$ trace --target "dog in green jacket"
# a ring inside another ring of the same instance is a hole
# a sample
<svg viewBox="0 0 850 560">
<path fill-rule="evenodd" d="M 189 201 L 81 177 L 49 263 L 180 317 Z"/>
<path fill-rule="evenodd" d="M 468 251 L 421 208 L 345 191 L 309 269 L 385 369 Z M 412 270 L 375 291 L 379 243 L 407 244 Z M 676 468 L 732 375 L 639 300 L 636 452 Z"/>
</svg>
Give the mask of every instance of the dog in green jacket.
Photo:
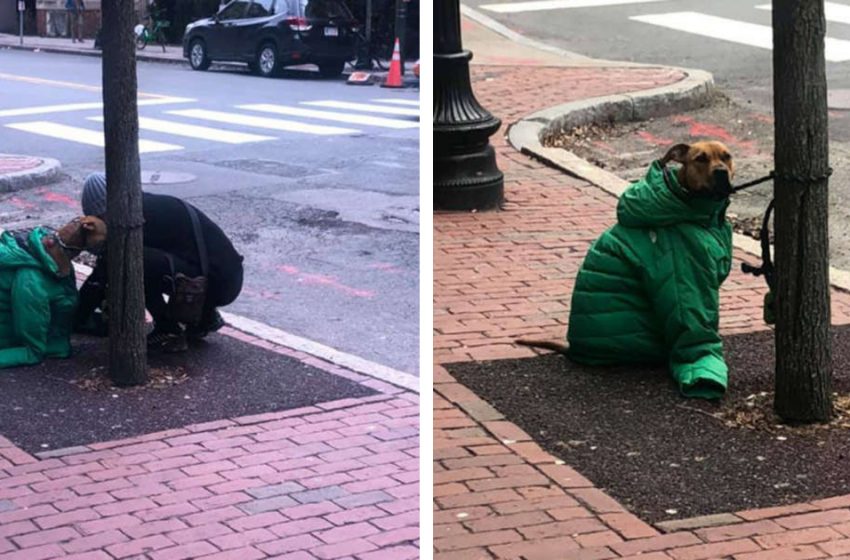
<svg viewBox="0 0 850 560">
<path fill-rule="evenodd" d="M 617 224 L 608 229 L 592 244 L 578 273 L 572 297 L 566 344 L 524 340 L 517 343 L 560 351 L 579 364 L 598 365 L 664 363 L 668 366 L 682 394 L 687 397 L 714 399 L 722 397 L 726 390 L 728 370 L 724 360 L 719 329 L 719 288 L 730 272 L 732 257 L 732 229 L 725 215 L 731 193 L 734 164 L 728 148 L 720 142 L 708 141 L 673 146 L 662 159 L 653 162 L 644 178 L 630 186 L 620 198 L 617 208 Z M 682 166 L 674 171 L 667 168 L 668 162 L 677 162 Z"/>
<path fill-rule="evenodd" d="M 71 355 L 70 337 L 74 312 L 77 302 L 77 289 L 71 260 L 84 250 L 94 249 L 105 241 L 106 225 L 96 217 L 82 217 L 72 221 L 57 231 L 43 226 L 25 230 L 5 231 L 0 234 L 0 368 L 37 364 L 47 357 L 65 358 Z"/>
</svg>

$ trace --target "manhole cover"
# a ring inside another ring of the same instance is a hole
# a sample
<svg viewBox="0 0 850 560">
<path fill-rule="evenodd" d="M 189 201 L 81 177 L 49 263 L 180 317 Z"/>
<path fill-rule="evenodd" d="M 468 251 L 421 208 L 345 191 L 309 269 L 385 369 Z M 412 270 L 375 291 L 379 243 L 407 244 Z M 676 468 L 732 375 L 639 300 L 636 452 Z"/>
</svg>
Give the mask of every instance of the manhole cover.
<svg viewBox="0 0 850 560">
<path fill-rule="evenodd" d="M 196 179 L 196 176 L 188 173 L 161 171 L 141 171 L 141 180 L 142 184 L 151 184 L 155 185 L 162 184 L 172 184 L 192 182 Z"/>
<path fill-rule="evenodd" d="M 846 110 L 850 110 L 850 89 L 829 89 L 827 95 L 827 103 L 829 109 Z"/>
</svg>

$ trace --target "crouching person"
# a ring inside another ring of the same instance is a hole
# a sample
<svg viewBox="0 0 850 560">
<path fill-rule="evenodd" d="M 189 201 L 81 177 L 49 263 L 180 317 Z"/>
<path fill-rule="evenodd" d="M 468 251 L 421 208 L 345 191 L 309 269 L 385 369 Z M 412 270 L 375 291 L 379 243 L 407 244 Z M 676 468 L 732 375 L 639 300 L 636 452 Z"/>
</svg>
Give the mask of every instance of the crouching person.
<svg viewBox="0 0 850 560">
<path fill-rule="evenodd" d="M 217 309 L 233 302 L 241 292 L 243 277 L 243 258 L 235 249 L 221 228 L 202 212 L 190 204 L 173 196 L 143 193 L 143 255 L 145 306 L 153 320 L 154 328 L 147 338 L 148 349 L 169 352 L 178 352 L 187 350 L 187 341 L 200 339 L 222 327 L 224 322 Z M 174 289 L 180 278 L 206 277 L 206 290 L 203 307 L 196 321 L 189 322 L 174 316 L 174 306 L 165 301 L 164 294 L 174 298 Z M 107 287 L 107 256 L 104 252 L 99 255 L 93 273 L 81 288 L 81 305 L 77 317 L 78 324 L 86 324 L 96 309 L 98 303 L 104 299 Z M 82 194 L 82 207 L 85 214 L 106 218 L 106 200 L 107 184 L 105 174 L 93 173 L 86 178 Z"/>
<path fill-rule="evenodd" d="M 71 222 L 58 231 L 45 227 L 37 227 L 29 230 L 5 231 L 0 236 L 0 368 L 38 364 L 46 358 L 68 358 L 71 354 L 70 338 L 74 313 L 78 297 L 72 261 L 85 247 L 98 243 L 95 237 L 105 238 L 105 227 L 98 219 L 80 218 Z"/>
</svg>

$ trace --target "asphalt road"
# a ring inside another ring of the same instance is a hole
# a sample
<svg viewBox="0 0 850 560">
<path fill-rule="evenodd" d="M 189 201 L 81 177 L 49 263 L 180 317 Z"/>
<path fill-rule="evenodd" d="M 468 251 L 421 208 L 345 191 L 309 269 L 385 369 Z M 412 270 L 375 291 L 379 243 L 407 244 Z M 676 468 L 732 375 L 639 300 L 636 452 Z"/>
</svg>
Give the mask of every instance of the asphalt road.
<svg viewBox="0 0 850 560">
<path fill-rule="evenodd" d="M 706 70 L 713 73 L 717 86 L 737 102 L 754 107 L 764 113 L 772 113 L 772 60 L 771 11 L 762 8 L 770 4 L 769 0 L 754 0 L 742 3 L 738 0 L 717 0 L 710 2 L 698 0 L 548 0 L 529 2 L 523 0 L 463 0 L 467 5 L 524 35 L 581 55 L 612 60 L 669 65 Z M 827 74 L 833 107 L 850 108 L 850 2 L 846 0 L 827 2 L 827 36 L 832 44 L 828 48 Z M 833 139 L 850 141 L 850 125 L 831 126 Z"/>
<path fill-rule="evenodd" d="M 419 288 L 419 156 L 418 91 L 346 86 L 342 79 L 324 80 L 312 71 L 291 71 L 277 79 L 263 79 L 235 68 L 196 72 L 182 64 L 138 63 L 143 189 L 187 198 L 218 222 L 246 257 L 246 280 L 242 296 L 226 310 L 395 369 L 418 374 Z M 62 162 L 66 179 L 42 188 L 0 195 L 0 227 L 17 227 L 34 223 L 60 224 L 78 213 L 82 179 L 90 172 L 104 169 L 101 127 L 101 59 L 77 56 L 0 50 L 0 152 L 54 157 Z"/>
</svg>

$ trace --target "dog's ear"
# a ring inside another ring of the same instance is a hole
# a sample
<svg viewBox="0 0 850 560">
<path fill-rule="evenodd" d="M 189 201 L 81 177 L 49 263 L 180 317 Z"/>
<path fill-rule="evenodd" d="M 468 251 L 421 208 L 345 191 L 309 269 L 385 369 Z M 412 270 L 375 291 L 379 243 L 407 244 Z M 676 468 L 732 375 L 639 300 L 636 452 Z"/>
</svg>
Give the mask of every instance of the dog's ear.
<svg viewBox="0 0 850 560">
<path fill-rule="evenodd" d="M 95 222 L 91 217 L 87 216 L 80 217 L 80 222 L 83 229 L 87 231 L 94 231 L 98 228 Z"/>
<path fill-rule="evenodd" d="M 682 143 L 681 144 L 677 144 L 670 148 L 661 161 L 662 165 L 665 165 L 671 161 L 675 161 L 679 163 L 686 163 L 686 158 L 690 149 L 690 145 Z"/>
</svg>

